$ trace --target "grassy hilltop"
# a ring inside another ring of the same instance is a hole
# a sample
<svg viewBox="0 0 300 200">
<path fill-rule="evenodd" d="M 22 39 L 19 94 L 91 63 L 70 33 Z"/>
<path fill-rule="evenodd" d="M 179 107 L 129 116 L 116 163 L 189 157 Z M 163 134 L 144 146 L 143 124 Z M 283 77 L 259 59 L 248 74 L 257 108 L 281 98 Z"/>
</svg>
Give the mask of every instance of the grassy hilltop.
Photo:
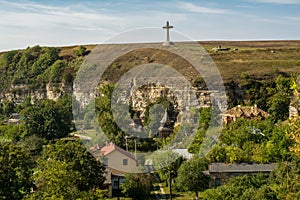
<svg viewBox="0 0 300 200">
<path fill-rule="evenodd" d="M 199 42 L 200 45 L 206 49 L 217 66 L 225 82 L 233 80 L 240 82 L 244 79 L 242 74 L 249 76 L 251 78 L 259 80 L 268 79 L 272 79 L 280 73 L 285 73 L 290 74 L 299 72 L 300 62 L 300 41 L 283 41 L 207 41 Z M 172 55 L 166 56 L 166 52 L 155 52 L 145 49 L 141 49 L 120 57 L 113 65 L 116 69 L 111 71 L 115 75 L 120 73 L 121 74 L 129 68 L 139 64 L 152 62 L 165 63 L 183 72 L 188 64 L 182 60 L 178 60 L 174 61 L 174 57 Z M 62 47 L 60 54 L 62 56 L 74 56 L 74 49 L 79 48 L 75 46 L 73 47 Z M 229 51 L 222 51 L 216 52 L 212 49 L 219 45 L 232 49 Z M 86 46 L 88 50 L 92 50 L 96 45 Z M 114 77 L 110 76 L 112 79 L 116 79 Z M 231 50 L 237 49 L 235 52 Z M 108 76 L 113 74 L 107 74 Z"/>
</svg>

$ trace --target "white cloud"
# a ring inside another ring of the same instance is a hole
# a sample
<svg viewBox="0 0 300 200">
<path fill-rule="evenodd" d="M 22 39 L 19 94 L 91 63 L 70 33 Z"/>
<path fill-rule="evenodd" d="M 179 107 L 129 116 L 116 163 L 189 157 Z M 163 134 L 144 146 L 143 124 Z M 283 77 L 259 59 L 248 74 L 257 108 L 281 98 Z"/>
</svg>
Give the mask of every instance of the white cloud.
<svg viewBox="0 0 300 200">
<path fill-rule="evenodd" d="M 88 8 L 81 5 L 61 6 L 51 6 L 33 2 L 10 2 L 0 0 L 0 25 L 1 29 L 0 34 L 0 48 L 3 50 L 18 48 L 22 48 L 38 44 L 43 45 L 68 45 L 82 43 L 98 43 L 117 33 L 120 25 L 127 20 L 117 15 L 111 15 L 111 12 L 97 8 Z"/>
<path fill-rule="evenodd" d="M 289 17 L 286 17 L 284 18 L 290 20 L 295 21 L 300 21 L 300 17 L 295 17 L 287 16 Z"/>
<path fill-rule="evenodd" d="M 279 4 L 300 4 L 300 0 L 245 0 L 249 2 L 264 3 Z"/>
<path fill-rule="evenodd" d="M 43 24 L 46 22 L 54 24 L 63 24 L 72 26 L 76 25 L 90 24 L 94 24 L 95 22 L 99 25 L 104 24 L 109 24 L 111 25 L 120 23 L 124 21 L 121 17 L 111 16 L 110 14 L 93 12 L 90 10 L 86 10 L 82 8 L 78 10 L 71 7 L 61 7 L 49 6 L 41 4 L 30 2 L 20 3 L 16 3 L 5 1 L 0 1 L 0 6 L 2 7 L 1 15 L 0 13 L 1 19 L 0 24 L 5 25 L 3 24 L 24 25 L 22 26 L 37 24 Z"/>
<path fill-rule="evenodd" d="M 192 3 L 186 2 L 179 2 L 178 7 L 179 8 L 185 10 L 189 12 L 201 13 L 208 14 L 231 14 L 231 11 L 223 9 L 217 8 L 212 8 L 200 6 L 196 5 Z"/>
</svg>

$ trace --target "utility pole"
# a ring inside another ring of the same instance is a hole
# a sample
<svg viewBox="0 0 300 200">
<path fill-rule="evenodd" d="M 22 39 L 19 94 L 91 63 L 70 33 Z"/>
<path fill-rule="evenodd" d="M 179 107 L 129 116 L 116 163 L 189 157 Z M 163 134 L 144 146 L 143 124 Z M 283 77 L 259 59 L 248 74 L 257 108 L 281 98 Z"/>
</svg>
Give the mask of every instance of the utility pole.
<svg viewBox="0 0 300 200">
<path fill-rule="evenodd" d="M 170 196 L 170 200 L 172 200 L 172 184 L 171 186 L 172 182 L 172 170 L 170 170 L 170 172 L 169 177 L 170 175 L 169 180 L 169 184 Z"/>
</svg>

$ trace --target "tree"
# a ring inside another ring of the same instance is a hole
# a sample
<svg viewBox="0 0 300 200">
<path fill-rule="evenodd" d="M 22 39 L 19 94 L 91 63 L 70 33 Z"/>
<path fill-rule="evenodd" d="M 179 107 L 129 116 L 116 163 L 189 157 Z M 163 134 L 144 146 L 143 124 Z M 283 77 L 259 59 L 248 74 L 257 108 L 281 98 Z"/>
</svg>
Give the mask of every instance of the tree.
<svg viewBox="0 0 300 200">
<path fill-rule="evenodd" d="M 291 129 L 290 132 L 291 139 L 294 141 L 294 145 L 290 147 L 290 150 L 294 152 L 296 155 L 300 156 L 300 124 L 298 119 L 297 121 L 291 122 L 290 129 Z"/>
<path fill-rule="evenodd" d="M 199 122 L 198 122 L 199 124 L 197 132 L 191 144 L 189 145 L 188 150 L 190 153 L 194 153 L 195 154 L 199 153 L 201 145 L 206 135 L 207 131 L 208 127 L 209 128 L 211 120 L 212 110 L 211 108 L 202 108 L 200 111 Z"/>
<path fill-rule="evenodd" d="M 299 180 L 300 176 L 300 157 L 295 157 L 294 159 L 289 162 L 287 161 L 279 163 L 274 171 L 272 171 L 271 175 L 270 186 L 275 190 L 277 198 L 280 199 L 297 199 L 300 195 L 300 184 Z"/>
<path fill-rule="evenodd" d="M 209 181 L 209 177 L 202 172 L 202 171 L 206 170 L 206 168 L 207 164 L 205 160 L 198 158 L 194 158 L 189 161 L 184 162 L 180 167 L 178 171 L 178 176 L 176 179 L 177 187 L 178 187 L 184 191 L 190 191 L 195 192 L 196 199 L 198 199 L 198 193 L 208 188 Z"/>
<path fill-rule="evenodd" d="M 66 137 L 72 127 L 72 117 L 71 110 L 70 106 L 60 103 L 60 101 L 56 102 L 52 100 L 39 100 L 33 105 L 23 110 L 21 113 L 25 118 L 24 120 L 25 122 L 27 135 L 32 135 L 34 134 L 46 139 L 51 140 L 58 138 Z"/>
<path fill-rule="evenodd" d="M 79 172 L 80 180 L 75 183 L 77 188 L 81 191 L 87 191 L 99 188 L 103 183 L 105 179 L 104 176 L 104 168 L 103 164 L 90 154 L 80 141 L 59 141 L 52 145 L 48 146 L 43 153 L 39 159 L 37 168 L 42 171 L 40 172 L 45 171 L 44 166 L 47 165 L 49 160 L 56 160 L 67 163 L 67 169 L 72 171 L 75 173 Z M 49 170 L 44 173 L 51 173 Z"/>
<path fill-rule="evenodd" d="M 30 197 L 32 199 L 76 199 L 80 197 L 80 192 L 76 185 L 82 177 L 79 171 L 75 171 L 69 168 L 68 162 L 52 159 L 45 161 L 43 166 L 38 165 L 39 171 L 33 175 L 36 182 L 36 185 L 38 189 L 37 192 Z"/>
<path fill-rule="evenodd" d="M 3 104 L 3 113 L 7 116 L 8 116 L 14 112 L 15 105 L 14 104 L 14 103 L 8 100 L 5 100 Z"/>
<path fill-rule="evenodd" d="M 276 87 L 275 94 L 271 97 L 269 98 L 268 103 L 269 108 L 268 111 L 273 122 L 277 122 L 279 120 L 283 120 L 287 119 L 289 111 L 289 106 L 293 92 L 292 87 L 291 89 L 292 83 L 292 78 L 285 77 L 281 75 L 279 75 L 276 79 Z"/>
<path fill-rule="evenodd" d="M 123 192 L 126 196 L 134 199 L 139 200 L 149 199 L 149 197 L 151 190 L 152 187 L 151 178 L 149 174 L 136 174 L 130 173 L 125 175 L 125 182 L 122 184 Z"/>
<path fill-rule="evenodd" d="M 208 200 L 227 199 L 235 200 L 246 199 L 260 200 L 277 199 L 275 192 L 268 184 L 268 179 L 266 175 L 260 174 L 254 174 L 256 175 L 249 176 L 247 175 L 234 177 L 229 179 L 227 183 L 217 188 L 210 189 L 205 191 L 202 196 L 203 198 Z"/>
<path fill-rule="evenodd" d="M 28 151 L 23 150 L 23 149 L 12 144 L 4 143 L 6 144 L 0 144 L 0 186 L 1 184 L 0 191 L 0 199 L 11 199 L 18 200 L 23 198 L 27 193 L 28 195 L 32 187 L 32 183 L 31 179 L 33 163 Z"/>
<path fill-rule="evenodd" d="M 163 151 L 157 152 L 152 155 L 153 165 L 153 166 L 158 172 L 160 176 L 160 178 L 166 181 L 167 185 L 169 185 L 170 193 L 170 199 L 172 199 L 172 185 L 173 179 L 177 176 L 177 172 L 182 162 L 182 157 L 170 150 L 165 150 Z"/>
<path fill-rule="evenodd" d="M 114 87 L 112 84 L 103 84 L 99 89 L 100 97 L 99 97 L 95 99 L 95 105 L 97 113 L 97 118 L 100 126 L 104 133 L 112 142 L 118 146 L 123 147 L 125 147 L 125 135 L 124 133 L 116 123 L 111 109 L 111 99 Z M 85 118 L 87 118 L 88 120 L 89 111 L 87 110 Z M 88 107 L 84 109 L 89 109 L 90 106 L 86 106 Z"/>
<path fill-rule="evenodd" d="M 275 127 L 271 120 L 250 120 L 240 119 L 236 121 L 231 123 L 222 130 L 222 133 L 219 137 L 219 143 L 214 146 L 211 152 L 206 157 L 212 162 L 252 162 L 261 163 L 278 162 L 283 160 L 287 160 L 291 159 L 292 152 L 291 154 L 288 147 L 293 143 L 286 133 L 289 127 L 282 123 L 278 123 Z"/>
</svg>

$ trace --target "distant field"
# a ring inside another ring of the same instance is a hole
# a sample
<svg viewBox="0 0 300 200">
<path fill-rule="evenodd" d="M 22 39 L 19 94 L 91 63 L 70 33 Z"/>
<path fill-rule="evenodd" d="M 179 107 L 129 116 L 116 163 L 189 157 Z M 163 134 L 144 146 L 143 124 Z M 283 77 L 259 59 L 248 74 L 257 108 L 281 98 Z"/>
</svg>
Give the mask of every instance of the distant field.
<svg viewBox="0 0 300 200">
<path fill-rule="evenodd" d="M 200 42 L 207 50 L 218 67 L 222 75 L 223 80 L 235 79 L 235 80 L 240 78 L 243 71 L 256 79 L 266 79 L 271 78 L 280 72 L 293 73 L 300 73 L 300 41 L 264 41 L 242 42 L 233 42 L 223 41 L 221 42 Z M 237 48 L 239 49 L 236 51 L 230 51 L 216 52 L 212 51 L 212 48 L 220 44 L 223 47 L 228 47 L 232 49 Z"/>
</svg>

